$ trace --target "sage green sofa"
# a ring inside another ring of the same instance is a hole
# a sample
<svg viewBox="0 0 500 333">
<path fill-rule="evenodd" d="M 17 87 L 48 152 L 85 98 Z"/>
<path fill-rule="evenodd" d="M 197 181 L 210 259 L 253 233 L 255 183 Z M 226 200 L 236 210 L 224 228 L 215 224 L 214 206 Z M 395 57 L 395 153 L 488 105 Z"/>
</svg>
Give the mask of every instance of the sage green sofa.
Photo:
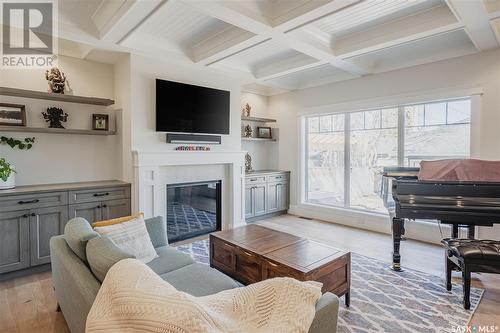
<svg viewBox="0 0 500 333">
<path fill-rule="evenodd" d="M 88 222 L 80 218 L 69 220 L 66 226 L 64 235 L 51 238 L 50 245 L 52 268 L 52 279 L 59 306 L 72 333 L 84 333 L 86 319 L 107 270 L 95 267 L 102 266 L 101 260 L 109 266 L 109 262 L 113 263 L 130 256 L 119 249 L 113 244 L 114 248 L 109 248 L 107 243 L 97 239 L 98 235 L 93 231 Z M 206 265 L 197 263 L 188 255 L 168 245 L 164 223 L 161 217 L 146 220 L 147 229 L 159 257 L 147 264 L 151 269 L 177 289 L 195 296 L 203 296 L 213 294 L 227 289 L 241 287 L 239 283 L 220 272 Z M 336 331 L 339 302 L 337 295 L 326 293 L 320 299 L 316 305 L 316 315 L 308 333 L 331 333 Z M 96 258 L 96 254 L 103 256 Z"/>
</svg>

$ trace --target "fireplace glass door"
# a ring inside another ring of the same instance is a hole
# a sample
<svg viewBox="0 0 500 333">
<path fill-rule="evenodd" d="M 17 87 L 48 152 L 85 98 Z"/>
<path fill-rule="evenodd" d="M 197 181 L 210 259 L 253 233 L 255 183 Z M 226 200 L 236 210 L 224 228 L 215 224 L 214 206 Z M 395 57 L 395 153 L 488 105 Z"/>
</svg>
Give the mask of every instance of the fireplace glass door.
<svg viewBox="0 0 500 333">
<path fill-rule="evenodd" d="M 221 181 L 212 181 L 208 182 L 204 182 L 177 184 L 171 184 L 167 185 L 167 234 L 169 243 L 177 242 L 183 240 L 199 236 L 208 234 L 215 231 L 221 230 Z"/>
</svg>

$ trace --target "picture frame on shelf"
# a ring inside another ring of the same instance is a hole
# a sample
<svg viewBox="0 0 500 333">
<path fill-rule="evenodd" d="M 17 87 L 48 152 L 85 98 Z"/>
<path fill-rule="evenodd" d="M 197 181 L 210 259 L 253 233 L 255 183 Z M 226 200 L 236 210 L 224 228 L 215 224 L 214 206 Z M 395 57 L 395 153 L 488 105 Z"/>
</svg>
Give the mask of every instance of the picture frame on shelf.
<svg viewBox="0 0 500 333">
<path fill-rule="evenodd" d="M 109 129 L 109 115 L 107 114 L 93 114 L 92 117 L 92 128 L 93 130 L 97 130 L 108 131 Z"/>
<path fill-rule="evenodd" d="M 261 138 L 272 139 L 272 128 L 270 127 L 257 127 L 257 138 Z"/>
<path fill-rule="evenodd" d="M 14 104 L 6 103 L 0 103 L 0 126 L 19 126 L 26 127 L 26 112 L 25 105 Z"/>
</svg>

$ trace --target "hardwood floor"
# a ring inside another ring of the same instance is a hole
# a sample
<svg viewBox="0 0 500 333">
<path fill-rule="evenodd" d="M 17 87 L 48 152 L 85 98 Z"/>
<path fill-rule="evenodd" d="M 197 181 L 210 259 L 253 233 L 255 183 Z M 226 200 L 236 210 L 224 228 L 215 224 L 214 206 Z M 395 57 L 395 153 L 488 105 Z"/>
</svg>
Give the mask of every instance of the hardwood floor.
<svg viewBox="0 0 500 333">
<path fill-rule="evenodd" d="M 50 272 L 45 272 L 2 282 L 0 282 L 0 332 L 5 333 L 41 333 L 50 332 L 59 333 L 70 332 L 61 312 L 56 312 L 56 306 L 57 302 L 53 291 Z"/>
<path fill-rule="evenodd" d="M 0 333 L 37 333 L 52 332 L 56 333 L 70 332 L 61 313 L 56 311 L 56 299 L 52 288 L 50 271 L 3 282 L 0 282 Z M 257 222 L 265 226 L 318 241 L 327 244 L 391 263 L 391 237 L 387 235 L 319 221 L 303 219 L 295 216 L 285 215 Z M 423 271 L 440 276 L 444 279 L 444 255 L 441 246 L 408 240 L 402 243 L 402 266 Z M 500 275 L 486 274 L 474 274 L 473 285 L 485 289 L 485 294 L 470 324 L 500 326 Z"/>
</svg>

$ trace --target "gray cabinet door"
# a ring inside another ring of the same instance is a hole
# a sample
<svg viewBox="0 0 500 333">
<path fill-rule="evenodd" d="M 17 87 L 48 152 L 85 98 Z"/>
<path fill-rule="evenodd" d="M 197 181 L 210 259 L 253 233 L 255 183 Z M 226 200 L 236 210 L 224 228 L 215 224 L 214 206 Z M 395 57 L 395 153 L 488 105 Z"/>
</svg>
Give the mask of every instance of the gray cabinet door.
<svg viewBox="0 0 500 333">
<path fill-rule="evenodd" d="M 57 207 L 53 207 L 34 209 L 30 210 L 30 248 L 31 266 L 41 265 L 50 262 L 50 250 L 49 243 L 51 237 L 59 235 L 64 232 L 64 227 L 68 219 L 68 213 L 67 206 L 59 206 Z"/>
<path fill-rule="evenodd" d="M 254 216 L 253 209 L 253 186 L 246 186 L 245 189 L 245 218 L 250 218 Z"/>
<path fill-rule="evenodd" d="M 29 267 L 30 262 L 29 257 L 29 210 L 21 210 L 23 211 L 7 212 L 0 212 L 0 273 L 4 273 Z"/>
<path fill-rule="evenodd" d="M 101 206 L 101 202 L 93 202 L 91 203 L 86 203 L 70 205 L 69 208 L 69 219 L 76 217 L 81 217 L 86 219 L 89 223 L 93 223 L 102 220 Z"/>
<path fill-rule="evenodd" d="M 101 203 L 102 211 L 102 220 L 106 220 L 116 218 L 127 216 L 131 215 L 130 199 L 124 199 L 122 200 L 114 200 L 104 201 Z"/>
<path fill-rule="evenodd" d="M 270 213 L 274 212 L 279 210 L 279 205 L 278 190 L 279 184 L 277 183 L 269 183 L 267 187 L 267 212 Z"/>
<path fill-rule="evenodd" d="M 256 216 L 266 214 L 267 198 L 266 194 L 267 192 L 267 184 L 260 184 L 258 185 L 254 185 L 253 188 L 253 205 L 254 209 L 253 210 L 254 216 Z"/>
<path fill-rule="evenodd" d="M 284 184 L 281 183 L 277 184 L 278 210 L 280 211 L 284 210 L 288 210 L 289 206 L 289 184 L 287 183 Z"/>
</svg>

